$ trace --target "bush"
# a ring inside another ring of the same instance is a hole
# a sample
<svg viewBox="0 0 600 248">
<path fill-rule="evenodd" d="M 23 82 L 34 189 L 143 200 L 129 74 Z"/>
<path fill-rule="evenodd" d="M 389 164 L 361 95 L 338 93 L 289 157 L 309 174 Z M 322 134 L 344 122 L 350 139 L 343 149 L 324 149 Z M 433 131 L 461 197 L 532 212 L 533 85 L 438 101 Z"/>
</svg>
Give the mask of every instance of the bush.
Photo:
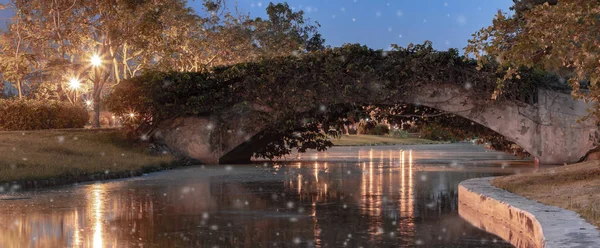
<svg viewBox="0 0 600 248">
<path fill-rule="evenodd" d="M 0 130 L 6 131 L 17 130 L 31 130 L 50 129 L 73 128 L 82 128 L 88 122 L 88 111 L 82 106 L 76 106 L 66 102 L 50 101 L 28 100 L 10 100 L 0 99 Z"/>
<path fill-rule="evenodd" d="M 389 135 L 390 136 L 394 138 L 408 138 L 409 136 L 408 132 L 401 129 L 393 129 L 395 130 L 390 130 Z"/>
<path fill-rule="evenodd" d="M 449 129 L 436 124 L 430 124 L 425 126 L 421 129 L 421 134 L 422 138 L 428 139 L 436 141 L 458 141 L 459 139 L 455 137 Z"/>
<path fill-rule="evenodd" d="M 372 129 L 368 130 L 368 134 L 375 135 L 385 135 L 389 134 L 390 130 L 388 125 L 382 124 L 376 124 Z"/>
<path fill-rule="evenodd" d="M 384 124 L 378 124 L 374 121 L 367 121 L 361 120 L 358 124 L 358 134 L 379 135 L 387 135 L 390 131 L 388 126 Z"/>
</svg>

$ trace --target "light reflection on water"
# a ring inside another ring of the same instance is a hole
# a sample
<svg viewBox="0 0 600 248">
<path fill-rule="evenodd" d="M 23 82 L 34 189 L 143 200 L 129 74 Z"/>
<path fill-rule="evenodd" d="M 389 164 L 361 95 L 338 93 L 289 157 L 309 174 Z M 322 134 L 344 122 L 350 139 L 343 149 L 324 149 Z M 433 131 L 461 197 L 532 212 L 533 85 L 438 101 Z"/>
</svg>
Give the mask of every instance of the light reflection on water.
<svg viewBox="0 0 600 248">
<path fill-rule="evenodd" d="M 457 186 L 460 181 L 470 178 L 510 173 L 496 165 L 485 164 L 481 166 L 468 165 L 474 160 L 494 160 L 499 154 L 476 147 L 463 147 L 456 157 L 464 167 L 453 165 L 451 155 L 444 154 L 445 164 L 426 165 L 421 163 L 435 155 L 457 147 L 417 147 L 408 150 L 392 146 L 379 148 L 336 148 L 324 154 L 307 154 L 308 161 L 278 162 L 275 166 L 259 164 L 233 167 L 232 171 L 219 167 L 197 167 L 154 174 L 140 178 L 53 189 L 37 192 L 0 196 L 0 241 L 0 247 L 131 247 L 135 246 L 180 247 L 217 246 L 221 247 L 290 246 L 296 245 L 321 247 L 346 246 L 351 247 L 390 246 L 411 247 L 418 245 L 429 247 L 511 247 L 507 243 L 470 225 L 457 215 Z"/>
</svg>

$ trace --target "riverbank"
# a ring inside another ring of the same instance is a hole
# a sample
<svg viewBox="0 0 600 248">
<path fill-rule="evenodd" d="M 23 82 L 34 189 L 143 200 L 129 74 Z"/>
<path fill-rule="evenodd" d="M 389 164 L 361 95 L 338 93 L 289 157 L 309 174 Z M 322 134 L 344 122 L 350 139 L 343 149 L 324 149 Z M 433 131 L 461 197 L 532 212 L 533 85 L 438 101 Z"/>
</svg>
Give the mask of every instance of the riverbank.
<svg viewBox="0 0 600 248">
<path fill-rule="evenodd" d="M 365 146 L 388 145 L 406 145 L 429 144 L 439 144 L 443 142 L 434 141 L 426 139 L 418 138 L 397 138 L 388 136 L 376 135 L 342 135 L 338 138 L 333 138 L 332 141 L 335 146 Z"/>
<path fill-rule="evenodd" d="M 497 178 L 491 181 L 494 186 L 539 202 L 575 211 L 588 221 L 597 227 L 600 227 L 600 161 L 591 161 L 558 167 L 539 170 L 535 172 L 525 173 L 502 177 Z"/>
<path fill-rule="evenodd" d="M 476 227 L 499 236 L 517 247 L 573 248 L 578 247 L 600 247 L 600 233 L 597 228 L 580 217 L 576 212 L 554 206 L 546 205 L 506 191 L 490 184 L 491 177 L 468 179 L 458 185 L 458 212 L 461 217 Z"/>
<path fill-rule="evenodd" d="M 145 145 L 129 142 L 118 130 L 44 130 L 36 131 L 0 132 L 0 192 L 15 190 L 21 188 L 37 188 L 89 181 L 120 178 L 135 176 L 150 172 L 172 168 L 177 166 L 175 157 L 169 154 L 152 155 Z"/>
</svg>

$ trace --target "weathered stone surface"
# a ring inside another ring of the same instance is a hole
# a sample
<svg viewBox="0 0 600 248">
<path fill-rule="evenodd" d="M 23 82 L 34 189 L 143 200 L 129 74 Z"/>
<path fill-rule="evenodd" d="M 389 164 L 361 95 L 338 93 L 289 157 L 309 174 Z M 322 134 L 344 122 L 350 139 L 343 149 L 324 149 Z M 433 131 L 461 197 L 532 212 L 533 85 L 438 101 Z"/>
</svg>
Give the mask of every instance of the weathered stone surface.
<svg viewBox="0 0 600 248">
<path fill-rule="evenodd" d="M 470 98 L 469 92 L 457 87 L 444 87 L 425 89 L 421 92 L 438 92 L 434 94 L 422 94 L 413 96 L 412 102 L 456 114 L 483 125 L 506 137 L 525 149 L 543 164 L 559 164 L 579 162 L 594 145 L 590 138 L 598 129 L 593 118 L 577 123 L 588 114 L 588 110 L 593 104 L 574 99 L 568 94 L 544 90 L 538 92 L 538 102 L 534 105 L 509 102 L 479 106 L 474 103 Z"/>
<path fill-rule="evenodd" d="M 585 221 L 576 213 L 572 211 L 539 203 L 492 186 L 489 182 L 492 178 L 478 178 L 464 181 L 459 184 L 459 214 L 470 223 L 482 229 L 495 234 L 508 241 L 517 247 L 559 247 L 563 248 L 576 247 L 600 247 L 600 231 L 594 226 Z"/>
<path fill-rule="evenodd" d="M 207 164 L 240 163 L 249 163 L 253 150 L 247 148 L 252 146 L 253 142 L 260 142 L 261 140 L 252 139 L 260 130 L 248 132 L 243 128 L 244 124 L 241 119 L 232 119 L 227 124 L 227 128 L 223 130 L 219 130 L 215 126 L 217 122 L 214 117 L 184 117 L 162 123 L 155 134 L 155 138 L 157 142 L 165 144 L 175 153 L 179 155 L 195 159 Z"/>
<path fill-rule="evenodd" d="M 559 164 L 579 162 L 594 145 L 590 138 L 598 129 L 592 119 L 577 123 L 581 118 L 587 115 L 587 110 L 594 105 L 579 100 L 575 100 L 568 94 L 543 90 L 538 91 L 538 101 L 535 105 L 521 103 L 507 102 L 480 105 L 473 101 L 470 90 L 451 84 L 446 85 L 430 86 L 423 87 L 420 92 L 401 99 L 387 99 L 389 104 L 404 102 L 424 105 L 461 116 L 483 125 L 506 137 L 525 149 L 543 164 Z M 244 163 L 249 162 L 253 152 L 263 147 L 269 140 L 264 138 L 251 138 L 260 132 L 259 128 L 264 126 L 248 123 L 247 112 L 228 113 L 227 117 L 222 116 L 181 118 L 162 123 L 159 138 L 173 150 L 182 155 L 197 159 L 209 164 L 224 163 Z M 218 133 L 211 128 L 216 119 L 226 120 L 229 129 Z M 248 126 L 255 126 L 249 131 L 243 128 Z M 265 110 L 265 107 L 255 106 L 255 109 Z M 295 110 L 300 112 L 305 110 Z"/>
</svg>

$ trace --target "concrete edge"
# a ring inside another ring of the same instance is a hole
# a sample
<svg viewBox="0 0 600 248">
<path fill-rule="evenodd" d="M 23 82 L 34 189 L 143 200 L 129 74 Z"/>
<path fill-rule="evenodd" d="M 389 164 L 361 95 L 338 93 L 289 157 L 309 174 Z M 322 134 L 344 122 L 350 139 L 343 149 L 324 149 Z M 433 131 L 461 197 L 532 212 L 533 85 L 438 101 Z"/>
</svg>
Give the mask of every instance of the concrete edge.
<svg viewBox="0 0 600 248">
<path fill-rule="evenodd" d="M 471 179 L 461 182 L 458 187 L 459 201 L 459 215 L 470 223 L 481 229 L 499 236 L 517 247 L 600 247 L 600 231 L 594 226 L 584 220 L 575 212 L 557 207 L 543 204 L 492 186 L 490 182 L 493 177 Z"/>
</svg>

